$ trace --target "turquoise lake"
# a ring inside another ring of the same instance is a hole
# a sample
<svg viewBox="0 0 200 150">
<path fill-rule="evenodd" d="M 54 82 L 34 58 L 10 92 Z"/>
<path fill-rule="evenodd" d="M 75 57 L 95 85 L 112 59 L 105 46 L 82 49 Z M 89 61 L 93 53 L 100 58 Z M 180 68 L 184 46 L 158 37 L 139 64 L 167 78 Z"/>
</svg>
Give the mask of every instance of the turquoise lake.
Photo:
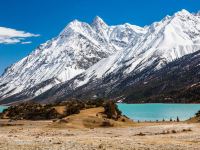
<svg viewBox="0 0 200 150">
<path fill-rule="evenodd" d="M 171 117 L 174 121 L 177 117 L 178 116 L 181 121 L 186 120 L 194 116 L 196 112 L 200 110 L 200 104 L 158 104 L 123 104 L 119 103 L 118 106 L 118 107 L 122 112 L 123 114 L 132 119 L 136 121 L 154 121 L 158 120 L 160 121 L 164 119 L 166 120 L 170 120 Z"/>
<path fill-rule="evenodd" d="M 4 109 L 8 108 L 5 106 L 0 106 L 0 114 Z"/>
</svg>

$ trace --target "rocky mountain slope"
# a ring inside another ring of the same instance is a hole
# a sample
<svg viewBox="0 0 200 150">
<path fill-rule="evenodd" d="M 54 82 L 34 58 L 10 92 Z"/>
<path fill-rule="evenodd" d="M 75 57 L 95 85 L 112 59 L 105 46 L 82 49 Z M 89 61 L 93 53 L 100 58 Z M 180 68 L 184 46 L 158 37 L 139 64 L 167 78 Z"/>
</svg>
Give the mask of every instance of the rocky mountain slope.
<svg viewBox="0 0 200 150">
<path fill-rule="evenodd" d="M 91 24 L 86 23 L 75 20 L 69 23 L 66 27 L 57 37 L 52 39 L 41 45 L 28 56 L 18 62 L 7 69 L 4 73 L 0 78 L 0 100 L 13 95 L 36 86 L 35 91 L 31 93 L 35 96 L 40 94 L 44 92 L 57 84 L 62 83 L 66 81 L 71 79 L 84 71 L 103 58 L 105 58 L 114 53 L 127 47 L 146 31 L 142 28 L 127 24 L 116 26 L 108 26 L 100 17 L 96 17 Z"/>
<path fill-rule="evenodd" d="M 158 102 L 187 103 L 199 102 L 200 96 L 200 51 L 197 52 L 183 56 L 183 57 L 172 62 L 171 62 L 162 68 L 156 71 L 153 70 L 155 66 L 149 67 L 142 71 L 136 74 L 130 74 L 123 78 L 121 73 L 104 77 L 104 78 L 89 81 L 88 83 L 78 88 L 74 88 L 74 84 L 76 80 L 81 80 L 81 75 L 63 84 L 58 85 L 54 87 L 48 91 L 33 99 L 35 101 L 45 103 L 64 100 L 72 98 L 85 99 L 97 97 L 102 98 L 109 98 L 119 100 L 130 103 Z"/>
<path fill-rule="evenodd" d="M 170 62 L 176 63 L 178 58 L 178 65 L 185 64 L 191 65 L 191 68 L 194 69 L 192 61 L 187 61 L 182 57 L 188 54 L 194 53 L 199 59 L 197 52 L 200 48 L 200 18 L 199 14 L 192 14 L 185 10 L 176 13 L 172 16 L 167 16 L 159 22 L 156 22 L 149 26 L 142 28 L 137 27 L 126 24 L 122 26 L 115 26 L 109 27 L 102 23 L 101 26 L 101 31 L 95 23 L 90 26 L 96 26 L 92 28 L 101 36 L 105 37 L 109 36 L 113 54 L 108 54 L 107 56 L 90 67 L 86 67 L 83 71 L 73 78 L 68 79 L 64 82 L 55 86 L 42 94 L 34 94 L 40 89 L 44 82 L 32 87 L 5 99 L 4 102 L 11 102 L 16 100 L 33 99 L 37 101 L 52 102 L 50 101 L 64 100 L 68 98 L 80 98 L 103 97 L 111 98 L 122 97 L 129 101 L 130 99 L 143 101 L 146 98 L 154 95 L 154 93 L 140 96 L 136 96 L 138 88 L 142 88 L 138 93 L 145 90 L 141 81 L 145 81 L 144 84 L 148 83 L 147 79 L 151 78 L 152 74 L 156 76 L 158 71 L 164 67 L 167 67 Z M 158 75 L 158 79 L 170 71 L 165 69 L 166 72 Z M 130 34 L 129 29 L 126 28 L 127 26 L 131 28 L 135 32 Z M 178 74 L 184 72 L 183 70 L 177 70 L 174 73 Z M 155 91 L 155 95 L 164 93 L 164 89 L 162 92 Z M 180 84 L 180 86 L 188 84 L 183 80 Z M 188 55 L 188 60 L 193 60 L 192 56 Z M 199 62 L 197 58 L 195 66 L 199 66 Z M 151 83 L 147 92 L 151 92 Z M 175 89 L 181 87 L 174 86 Z M 128 38 L 122 38 L 120 37 L 130 37 Z M 190 74 L 192 78 L 194 74 Z M 164 82 L 168 82 L 167 78 Z M 174 79 L 174 81 L 178 81 L 178 79 Z M 191 69 L 187 72 L 193 71 Z M 125 30 L 122 30 L 123 26 Z M 120 33 L 118 30 L 120 27 Z M 126 43 L 125 45 L 121 43 Z"/>
</svg>

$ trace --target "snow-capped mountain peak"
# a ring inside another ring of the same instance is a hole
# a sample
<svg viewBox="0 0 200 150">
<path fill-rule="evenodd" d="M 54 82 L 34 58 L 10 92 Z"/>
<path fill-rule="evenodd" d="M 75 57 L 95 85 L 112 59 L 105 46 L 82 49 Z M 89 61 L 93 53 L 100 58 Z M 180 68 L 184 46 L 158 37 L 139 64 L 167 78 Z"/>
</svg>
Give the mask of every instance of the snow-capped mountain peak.
<svg viewBox="0 0 200 150">
<path fill-rule="evenodd" d="M 96 29 L 100 28 L 104 28 L 102 29 L 106 30 L 110 27 L 102 20 L 104 19 L 102 19 L 98 16 L 96 16 L 93 20 L 92 24 L 91 25 L 92 27 Z"/>
<path fill-rule="evenodd" d="M 93 21 L 91 25 L 91 26 L 95 32 L 97 32 L 102 38 L 103 39 L 107 41 L 109 41 L 108 33 L 109 27 L 99 16 L 96 16 Z"/>
<path fill-rule="evenodd" d="M 40 94 L 57 84 L 64 82 L 71 79 L 77 75 L 81 73 L 100 60 L 109 56 L 117 51 L 129 46 L 130 42 L 123 43 L 123 40 L 127 38 L 131 41 L 136 37 L 140 35 L 136 31 L 134 35 L 128 34 L 123 34 L 120 38 L 110 35 L 115 35 L 115 32 L 120 33 L 124 32 L 124 28 L 116 26 L 112 27 L 108 26 L 100 17 L 96 17 L 91 25 L 87 23 L 76 20 L 71 22 L 62 30 L 58 36 L 52 39 L 41 45 L 29 55 L 23 59 L 13 65 L 6 70 L 4 74 L 0 78 L 0 99 L 20 92 L 26 89 L 29 89 L 35 86 L 37 86 L 41 83 L 45 82 L 40 89 L 33 91 L 32 96 Z M 116 28 L 119 30 L 114 30 Z"/>
<path fill-rule="evenodd" d="M 155 66 L 154 69 L 156 70 L 161 68 L 168 63 L 183 56 L 194 52 L 200 49 L 200 18 L 192 14 L 185 10 L 176 13 L 172 16 L 168 16 L 159 22 L 156 22 L 149 26 L 145 28 L 145 32 L 135 41 L 133 41 L 134 44 L 122 51 L 120 51 L 102 60 L 84 72 L 85 80 L 78 83 L 77 81 L 78 86 L 85 84 L 93 78 L 103 78 L 111 74 L 115 74 L 120 71 L 123 71 L 123 74 L 126 76 L 131 73 L 135 74 L 142 71 L 147 68 L 151 66 Z"/>
<path fill-rule="evenodd" d="M 74 34 L 75 32 L 77 33 L 86 34 L 84 33 L 88 34 L 88 32 L 93 32 L 90 30 L 92 30 L 89 24 L 88 24 L 84 22 L 82 22 L 76 19 L 77 20 L 74 20 L 67 25 L 64 29 L 59 35 L 62 36 L 67 36 L 71 34 Z"/>
<path fill-rule="evenodd" d="M 0 99 L 3 99 L 7 97 L 21 92 L 29 97 L 39 95 L 56 85 L 67 81 L 71 83 L 73 90 L 92 81 L 96 82 L 109 76 L 112 80 L 109 82 L 116 83 L 120 83 L 121 80 L 127 77 L 136 75 L 147 69 L 149 72 L 160 69 L 168 63 L 173 61 L 183 56 L 200 50 L 200 17 L 185 10 L 182 10 L 171 16 L 167 16 L 160 21 L 144 27 L 144 28 L 126 23 L 121 25 L 109 26 L 99 17 L 96 17 L 91 24 L 75 20 L 69 23 L 61 33 L 57 37 L 50 40 L 40 46 L 28 56 L 15 64 L 8 69 L 0 79 Z"/>
<path fill-rule="evenodd" d="M 181 9 L 183 10 L 177 12 L 177 13 L 174 14 L 174 16 L 184 16 L 193 15 L 185 9 Z"/>
<path fill-rule="evenodd" d="M 199 11 L 194 15 L 199 16 L 200 16 L 200 11 Z"/>
</svg>

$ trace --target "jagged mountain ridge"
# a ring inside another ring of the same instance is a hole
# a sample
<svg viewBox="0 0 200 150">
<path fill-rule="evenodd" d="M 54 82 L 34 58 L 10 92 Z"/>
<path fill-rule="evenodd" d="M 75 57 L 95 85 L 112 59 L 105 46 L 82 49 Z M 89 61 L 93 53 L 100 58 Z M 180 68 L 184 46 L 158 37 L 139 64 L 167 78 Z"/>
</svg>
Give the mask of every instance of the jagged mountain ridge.
<svg viewBox="0 0 200 150">
<path fill-rule="evenodd" d="M 65 28 L 57 37 L 52 39 L 41 45 L 28 56 L 23 59 L 15 64 L 8 68 L 0 78 L 0 99 L 2 99 L 18 93 L 24 90 L 30 89 L 35 86 L 39 88 L 31 93 L 34 95 L 38 95 L 44 92 L 57 84 L 64 82 L 68 80 L 81 73 L 100 60 L 107 57 L 112 54 L 125 48 L 136 38 L 145 32 L 143 28 L 127 24 L 116 26 L 108 26 L 102 19 L 97 16 L 93 21 L 92 24 L 90 24 L 76 20 L 69 23 Z M 43 82 L 47 83 L 42 85 L 44 86 L 39 86 Z"/>
<path fill-rule="evenodd" d="M 68 98 L 77 97 L 75 98 L 86 97 L 81 95 L 93 96 L 87 93 L 89 88 L 89 91 L 97 91 L 92 94 L 98 94 L 97 89 L 100 90 L 100 96 L 104 96 L 108 97 L 113 95 L 109 93 L 115 93 L 117 87 L 125 88 L 122 90 L 125 91 L 127 86 L 131 86 L 135 84 L 138 80 L 144 79 L 149 74 L 158 70 L 162 68 L 167 64 L 183 56 L 194 52 L 200 49 L 200 18 L 199 14 L 192 14 L 185 10 L 181 11 L 176 13 L 172 16 L 167 16 L 162 20 L 160 22 L 156 22 L 149 26 L 146 26 L 138 31 L 140 34 L 139 36 L 135 36 L 128 46 L 126 47 L 121 46 L 121 50 L 116 51 L 115 53 L 108 57 L 101 60 L 97 63 L 93 65 L 74 78 L 56 86 L 40 96 L 35 98 L 35 100 L 41 99 L 41 97 L 43 101 L 54 101 Z M 17 96 L 18 100 L 23 99 L 22 97 L 30 98 L 34 98 L 34 94 L 31 93 L 29 89 L 25 91 L 20 93 L 9 98 L 9 99 L 14 101 Z M 100 31 L 99 29 L 95 28 L 102 36 L 109 32 Z M 114 30 L 112 26 L 109 31 Z M 119 96 L 124 95 L 121 92 Z M 108 26 L 104 26 L 105 29 Z M 129 41 L 128 39 L 123 41 Z"/>
</svg>

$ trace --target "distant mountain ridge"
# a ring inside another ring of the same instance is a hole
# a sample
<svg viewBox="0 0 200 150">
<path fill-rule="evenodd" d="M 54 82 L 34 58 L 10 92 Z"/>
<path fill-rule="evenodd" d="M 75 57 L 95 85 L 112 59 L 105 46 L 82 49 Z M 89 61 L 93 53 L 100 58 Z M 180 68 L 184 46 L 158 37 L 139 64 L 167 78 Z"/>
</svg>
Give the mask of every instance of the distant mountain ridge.
<svg viewBox="0 0 200 150">
<path fill-rule="evenodd" d="M 109 26 L 98 17 L 95 18 L 92 24 L 82 23 L 76 20 L 70 23 L 61 33 L 55 45 L 55 39 L 50 42 L 50 46 L 46 43 L 41 49 L 41 53 L 37 49 L 33 54 L 37 52 L 38 56 L 55 53 L 54 51 L 50 51 L 49 48 L 58 44 L 64 46 L 62 48 L 58 47 L 56 54 L 58 55 L 58 59 L 63 60 L 64 56 L 74 56 L 75 61 L 70 59 L 67 64 L 74 69 L 68 70 L 69 78 L 62 74 L 67 74 L 67 70 L 63 70 L 63 65 L 59 66 L 62 71 L 58 72 L 57 65 L 54 70 L 50 64 L 55 63 L 56 59 L 51 59 L 46 62 L 49 67 L 43 76 L 46 80 L 37 79 L 40 81 L 31 83 L 31 86 L 24 86 L 25 83 L 21 83 L 24 87 L 24 89 L 16 88 L 13 93 L 11 88 L 10 90 L 10 85 L 6 81 L 11 81 L 18 79 L 18 73 L 16 78 L 12 76 L 12 70 L 8 69 L 6 73 L 1 77 L 0 81 L 4 81 L 0 85 L 0 98 L 5 102 L 10 102 L 18 100 L 32 100 L 48 102 L 51 101 L 64 100 L 70 98 L 90 98 L 94 96 L 110 98 L 125 97 L 127 101 L 130 101 L 131 93 L 134 95 L 135 89 L 139 88 L 137 84 L 144 80 L 148 79 L 149 75 L 156 74 L 157 72 L 168 64 L 186 55 L 194 53 L 200 50 L 200 18 L 199 13 L 195 14 L 190 13 L 185 10 L 176 13 L 172 16 L 167 16 L 162 20 L 144 28 L 128 24 L 113 26 Z M 59 55 L 68 48 L 73 46 L 77 48 L 67 50 L 68 53 L 62 57 Z M 139 96 L 138 99 L 147 101 L 144 99 L 155 94 L 149 95 L 147 96 Z M 24 61 L 22 61 L 11 67 L 13 69 Z M 21 82 L 22 77 L 28 75 L 20 74 L 19 77 Z M 90 44 L 85 44 L 89 38 Z M 47 78 L 48 75 L 54 73 L 53 75 Z M 32 70 L 33 74 L 38 71 Z M 66 64 L 66 59 L 64 59 L 64 63 Z M 63 38 L 68 40 L 60 40 Z M 26 72 L 30 72 L 28 68 Z M 31 77 L 27 80 L 31 81 Z M 57 70 L 57 75 L 54 74 Z M 92 53 L 92 60 L 90 54 Z"/>
</svg>

